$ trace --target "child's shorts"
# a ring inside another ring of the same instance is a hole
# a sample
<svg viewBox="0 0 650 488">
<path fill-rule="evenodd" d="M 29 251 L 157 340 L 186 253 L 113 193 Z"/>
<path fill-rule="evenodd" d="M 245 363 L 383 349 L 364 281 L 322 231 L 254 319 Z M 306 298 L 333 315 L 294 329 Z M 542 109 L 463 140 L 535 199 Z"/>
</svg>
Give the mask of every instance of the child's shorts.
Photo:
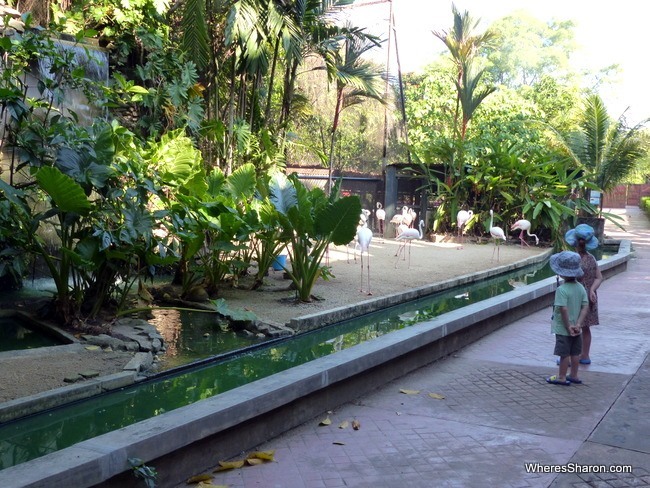
<svg viewBox="0 0 650 488">
<path fill-rule="evenodd" d="M 556 342 L 554 351 L 554 355 L 562 357 L 571 356 L 579 356 L 582 352 L 582 335 L 574 336 L 568 336 L 556 334 Z"/>
</svg>

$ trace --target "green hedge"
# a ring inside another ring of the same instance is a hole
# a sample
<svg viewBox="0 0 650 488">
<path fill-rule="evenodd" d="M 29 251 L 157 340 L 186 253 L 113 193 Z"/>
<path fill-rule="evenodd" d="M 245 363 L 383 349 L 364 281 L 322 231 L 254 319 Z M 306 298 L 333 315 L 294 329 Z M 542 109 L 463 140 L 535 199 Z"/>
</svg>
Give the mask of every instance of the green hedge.
<svg viewBox="0 0 650 488">
<path fill-rule="evenodd" d="M 640 201 L 640 206 L 643 211 L 650 217 L 650 197 L 642 197 Z"/>
</svg>

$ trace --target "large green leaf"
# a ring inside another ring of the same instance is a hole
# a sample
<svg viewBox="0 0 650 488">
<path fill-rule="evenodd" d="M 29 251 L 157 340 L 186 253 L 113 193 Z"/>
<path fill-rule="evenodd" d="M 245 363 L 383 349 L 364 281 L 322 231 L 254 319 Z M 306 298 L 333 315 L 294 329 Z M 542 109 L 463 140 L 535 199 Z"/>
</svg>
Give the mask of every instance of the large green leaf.
<svg viewBox="0 0 650 488">
<path fill-rule="evenodd" d="M 316 234 L 322 236 L 331 235 L 331 241 L 336 245 L 343 245 L 352 241 L 356 233 L 358 223 L 361 212 L 361 204 L 358 196 L 349 196 L 338 200 L 317 214 L 315 226 Z"/>
<path fill-rule="evenodd" d="M 158 144 L 154 149 L 152 156 L 153 161 L 158 164 L 162 177 L 166 183 L 180 186 L 184 186 L 189 182 L 198 174 L 203 174 L 203 168 L 201 154 L 194 146 L 191 139 L 186 136 L 180 131 L 174 131 L 163 136 Z"/>
<path fill-rule="evenodd" d="M 255 166 L 251 163 L 247 163 L 236 169 L 227 179 L 227 186 L 232 196 L 238 199 L 248 199 L 252 197 L 255 191 L 257 181 L 256 179 Z"/>
<path fill-rule="evenodd" d="M 288 213 L 289 209 L 297 205 L 297 194 L 296 189 L 292 183 L 287 178 L 284 174 L 277 172 L 271 178 L 269 182 L 269 186 L 270 200 L 278 211 L 285 216 Z"/>
<path fill-rule="evenodd" d="M 36 174 L 36 179 L 39 185 L 52 199 L 55 205 L 60 211 L 65 212 L 83 213 L 87 211 L 91 208 L 90 202 L 86 196 L 82 187 L 71 178 L 65 175 L 59 170 L 53 167 L 42 167 Z"/>
</svg>

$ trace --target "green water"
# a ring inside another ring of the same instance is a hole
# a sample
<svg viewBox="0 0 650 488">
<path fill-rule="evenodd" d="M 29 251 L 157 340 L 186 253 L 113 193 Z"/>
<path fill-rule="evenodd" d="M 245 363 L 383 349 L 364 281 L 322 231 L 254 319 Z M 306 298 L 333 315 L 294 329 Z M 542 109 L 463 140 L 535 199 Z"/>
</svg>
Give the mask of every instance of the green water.
<svg viewBox="0 0 650 488">
<path fill-rule="evenodd" d="M 226 326 L 218 322 L 215 318 L 215 314 L 172 310 L 154 310 L 152 319 L 147 320 L 155 326 L 164 338 L 166 350 L 159 365 L 160 371 L 178 367 L 210 357 L 222 354 L 264 342 L 269 339 L 231 330 Z"/>
<path fill-rule="evenodd" d="M 296 336 L 251 345 L 243 351 L 225 352 L 242 338 L 234 338 L 232 343 L 225 336 L 215 341 L 204 335 L 207 327 L 215 327 L 210 321 L 207 325 L 193 315 L 183 316 L 182 320 L 194 324 L 182 338 L 178 338 L 177 349 L 197 358 L 208 352 L 223 351 L 222 355 L 203 365 L 180 368 L 138 384 L 1 425 L 0 430 L 0 469 L 4 469 L 39 457 L 100 435 L 138 422 L 215 395 L 364 342 L 391 332 L 509 291 L 519 286 L 536 282 L 554 275 L 547 264 L 540 264 L 521 270 L 449 290 L 424 298 Z M 197 345 L 206 338 L 209 344 Z"/>
<path fill-rule="evenodd" d="M 218 394 L 267 376 L 356 345 L 436 316 L 511 290 L 522 283 L 531 283 L 553 275 L 547 265 L 540 265 L 454 289 L 310 332 L 251 346 L 246 351 L 226 354 L 214 362 L 182 371 L 173 371 L 142 383 L 1 425 L 0 430 L 0 470 L 22 463 L 100 435 Z"/>
<path fill-rule="evenodd" d="M 0 317 L 0 352 L 29 349 L 44 347 L 61 345 L 63 343 L 54 338 L 41 332 L 30 328 L 19 319 L 10 316 L 8 317 Z"/>
</svg>

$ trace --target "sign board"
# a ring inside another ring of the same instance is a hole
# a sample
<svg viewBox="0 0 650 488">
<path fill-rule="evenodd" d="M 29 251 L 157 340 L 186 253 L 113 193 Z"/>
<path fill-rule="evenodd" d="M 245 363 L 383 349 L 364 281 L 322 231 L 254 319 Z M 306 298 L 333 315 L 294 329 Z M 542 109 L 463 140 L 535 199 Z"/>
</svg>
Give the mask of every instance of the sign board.
<svg viewBox="0 0 650 488">
<path fill-rule="evenodd" d="M 601 196 L 601 192 L 592 190 L 590 193 L 590 204 L 595 205 L 600 205 Z"/>
</svg>

